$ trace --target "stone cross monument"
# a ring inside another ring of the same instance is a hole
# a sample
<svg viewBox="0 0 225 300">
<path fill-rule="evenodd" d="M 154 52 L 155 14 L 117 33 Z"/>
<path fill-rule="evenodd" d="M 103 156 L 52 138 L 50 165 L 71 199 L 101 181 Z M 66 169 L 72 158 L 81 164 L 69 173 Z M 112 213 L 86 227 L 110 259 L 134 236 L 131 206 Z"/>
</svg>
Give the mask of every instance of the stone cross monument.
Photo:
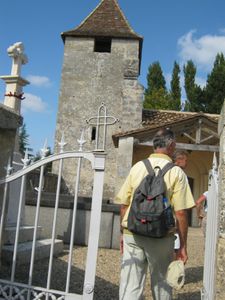
<svg viewBox="0 0 225 300">
<path fill-rule="evenodd" d="M 23 94 L 23 87 L 30 83 L 28 81 L 21 77 L 21 67 L 28 62 L 27 56 L 24 52 L 24 47 L 22 42 L 17 42 L 11 46 L 7 49 L 8 55 L 12 58 L 12 62 L 11 75 L 0 76 L 0 78 L 4 80 L 6 84 L 6 89 L 4 101 L 4 105 L 10 108 L 20 115 L 21 105 L 21 101 L 24 99 Z M 19 198 L 18 197 L 20 190 L 20 180 L 17 180 L 10 184 L 9 199 L 7 218 L 6 222 L 8 226 L 13 226 L 16 222 Z M 24 166 L 21 162 L 22 157 L 19 151 L 19 135 L 18 130 L 15 137 L 14 151 L 13 154 L 13 168 L 15 172 L 21 169 Z M 22 224 L 23 222 L 23 215 L 22 217 Z"/>
<path fill-rule="evenodd" d="M 30 83 L 28 81 L 21 77 L 21 67 L 22 65 L 27 63 L 28 61 L 26 54 L 24 52 L 24 47 L 22 42 L 17 42 L 8 48 L 7 51 L 9 56 L 12 57 L 12 64 L 11 75 L 8 75 L 0 76 L 0 78 L 4 80 L 6 84 L 6 89 L 4 101 L 4 104 L 9 107 L 13 109 L 16 113 L 20 114 L 21 104 L 21 99 L 22 101 L 24 99 L 23 94 L 23 86 L 24 86 Z"/>
</svg>

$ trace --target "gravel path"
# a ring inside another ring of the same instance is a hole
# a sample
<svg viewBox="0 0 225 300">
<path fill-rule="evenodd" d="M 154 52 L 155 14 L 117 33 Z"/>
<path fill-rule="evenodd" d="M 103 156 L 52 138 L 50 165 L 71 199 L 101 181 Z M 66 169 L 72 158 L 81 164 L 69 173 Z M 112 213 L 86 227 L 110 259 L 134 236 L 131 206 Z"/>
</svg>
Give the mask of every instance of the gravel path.
<svg viewBox="0 0 225 300">
<path fill-rule="evenodd" d="M 178 292 L 174 292 L 174 299 L 179 300 L 191 299 L 194 300 L 200 300 L 200 290 L 202 286 L 203 268 L 203 262 L 204 240 L 200 229 L 196 228 L 189 228 L 188 247 L 189 259 L 186 268 L 186 282 L 184 287 Z M 94 300 L 109 300 L 118 299 L 119 272 L 120 268 L 120 255 L 119 250 L 99 249 Z M 81 293 L 84 279 L 84 270 L 86 255 L 86 247 L 75 247 L 73 258 L 73 264 L 71 276 L 71 283 L 70 292 Z M 68 249 L 65 249 L 63 254 L 54 260 L 53 268 L 52 283 L 51 288 L 59 290 L 65 289 L 65 280 L 67 272 Z M 48 260 L 43 260 L 35 263 L 34 272 L 33 284 L 39 286 L 46 286 L 47 270 Z M 27 282 L 28 270 L 27 266 L 21 266 L 17 268 L 17 280 L 20 282 Z M 150 291 L 149 280 L 148 276 L 145 291 L 145 300 L 150 300 L 152 299 Z M 0 276 L 5 278 L 9 276 L 7 268 L 3 266 L 0 271 Z"/>
</svg>

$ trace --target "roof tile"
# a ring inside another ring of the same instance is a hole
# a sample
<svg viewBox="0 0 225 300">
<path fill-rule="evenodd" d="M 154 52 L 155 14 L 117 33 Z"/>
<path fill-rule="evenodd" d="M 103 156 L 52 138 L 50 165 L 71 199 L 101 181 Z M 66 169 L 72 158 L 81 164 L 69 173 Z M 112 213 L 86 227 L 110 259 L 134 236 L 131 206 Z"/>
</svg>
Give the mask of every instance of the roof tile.
<svg viewBox="0 0 225 300">
<path fill-rule="evenodd" d="M 214 122 L 218 122 L 219 116 L 220 115 L 214 114 L 210 114 L 199 112 L 184 112 L 180 111 L 160 110 L 148 110 L 144 109 L 142 115 L 142 124 L 144 127 L 147 126 L 149 127 L 154 126 L 160 122 L 161 126 L 165 126 L 169 123 L 173 122 L 175 123 L 182 120 L 186 120 L 199 116 L 203 116 Z"/>
<path fill-rule="evenodd" d="M 219 120 L 219 115 L 217 114 L 210 114 L 198 112 L 184 112 L 180 111 L 160 110 L 151 110 L 143 109 L 142 114 L 142 126 L 128 131 L 122 132 L 118 132 L 113 135 L 113 139 L 116 139 L 123 136 L 128 136 L 146 132 L 158 129 L 159 128 L 165 127 L 169 127 L 178 124 L 182 124 L 183 121 L 187 121 L 194 120 L 197 118 L 202 117 L 208 119 L 208 120 L 214 122 L 216 126 L 217 125 Z"/>
</svg>

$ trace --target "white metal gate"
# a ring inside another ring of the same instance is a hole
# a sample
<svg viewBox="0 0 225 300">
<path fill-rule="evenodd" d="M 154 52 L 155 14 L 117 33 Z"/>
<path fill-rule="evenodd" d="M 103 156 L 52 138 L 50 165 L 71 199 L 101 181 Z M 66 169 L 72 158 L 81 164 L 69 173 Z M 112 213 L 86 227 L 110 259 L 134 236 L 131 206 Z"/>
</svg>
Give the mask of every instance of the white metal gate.
<svg viewBox="0 0 225 300">
<path fill-rule="evenodd" d="M 209 184 L 207 202 L 208 209 L 207 210 L 207 218 L 206 231 L 205 246 L 204 269 L 203 279 L 202 300 L 213 300 L 215 292 L 215 279 L 216 251 L 218 236 L 218 177 L 216 156 L 214 154 L 213 166 L 209 178 Z"/>
<path fill-rule="evenodd" d="M 5 180 L 1 180 L 0 184 L 4 184 L 4 192 L 1 219 L 0 235 L 3 236 L 5 212 L 6 212 L 6 205 L 9 183 L 21 177 L 22 178 L 17 222 L 16 232 L 10 281 L 0 280 L 0 297 L 7 300 L 20 299 L 67 299 L 92 299 L 93 295 L 97 254 L 100 225 L 104 173 L 105 153 L 91 152 L 67 152 L 47 157 L 29 166 L 25 165 L 24 169 L 14 174 L 7 176 Z M 25 179 L 27 174 L 37 168 L 40 168 L 40 174 L 39 187 L 42 187 L 44 168 L 46 164 L 59 159 L 59 170 L 56 194 L 54 215 L 52 231 L 52 240 L 49 261 L 47 284 L 45 288 L 32 286 L 32 278 L 35 253 L 35 245 L 37 238 L 37 232 L 42 189 L 38 189 L 35 221 L 33 237 L 33 243 L 30 263 L 29 280 L 26 285 L 15 282 L 15 274 L 17 257 L 18 239 L 20 227 L 21 211 L 23 196 L 25 189 Z M 73 212 L 71 233 L 69 253 L 69 258 L 67 272 L 66 287 L 65 291 L 52 291 L 50 287 L 52 271 L 52 266 L 56 225 L 60 186 L 62 176 L 63 160 L 69 158 L 75 158 L 78 160 L 75 187 L 74 205 Z M 69 294 L 70 278 L 75 228 L 76 211 L 77 205 L 79 180 L 81 168 L 81 164 L 83 159 L 90 161 L 94 174 L 92 202 L 90 227 L 87 258 L 83 291 L 83 295 Z"/>
<path fill-rule="evenodd" d="M 24 168 L 14 174 L 10 174 L 12 169 L 10 164 L 8 164 L 6 179 L 0 180 L 0 186 L 4 187 L 2 208 L 1 209 L 0 236 L 0 251 L 2 247 L 9 188 L 10 183 L 21 177 L 21 186 L 19 195 L 19 204 L 13 255 L 10 281 L 0 277 L 0 299 L 13 300 L 28 300 L 32 299 L 49 300 L 75 300 L 80 299 L 85 300 L 89 300 L 93 299 L 97 258 L 98 243 L 100 230 L 101 211 L 103 188 L 105 157 L 106 126 L 114 124 L 117 120 L 113 117 L 107 116 L 106 109 L 103 103 L 99 109 L 97 117 L 93 117 L 88 120 L 91 125 L 95 121 L 97 133 L 95 148 L 94 152 L 84 152 L 82 148 L 84 142 L 83 133 L 79 141 L 80 147 L 78 152 L 63 152 L 64 141 L 62 137 L 61 144 L 61 153 L 45 157 L 46 149 L 42 151 L 43 156 L 39 161 L 30 165 L 27 153 L 23 160 Z M 52 271 L 54 248 L 54 242 L 56 238 L 56 229 L 57 215 L 59 203 L 61 179 L 62 179 L 63 164 L 64 160 L 69 158 L 77 159 L 77 171 L 75 179 L 75 189 L 69 249 L 69 254 L 65 287 L 63 291 L 51 289 Z M 72 258 L 74 242 L 75 226 L 76 215 L 78 199 L 79 183 L 81 170 L 82 160 L 88 160 L 91 164 L 93 171 L 93 186 L 89 235 L 86 264 L 82 294 L 70 293 Z M 54 215 L 52 222 L 51 246 L 50 251 L 46 287 L 33 286 L 33 273 L 37 235 L 41 199 L 44 174 L 45 165 L 56 160 L 59 161 L 58 177 L 55 202 Z M 23 199 L 25 191 L 26 174 L 40 167 L 39 187 L 37 195 L 36 213 L 35 217 L 31 257 L 29 267 L 29 278 L 27 284 L 16 282 L 16 273 L 17 255 L 19 234 L 21 223 L 21 214 Z M 103 135 L 101 135 L 102 143 L 100 147 L 99 134 L 99 127 L 103 126 Z"/>
</svg>

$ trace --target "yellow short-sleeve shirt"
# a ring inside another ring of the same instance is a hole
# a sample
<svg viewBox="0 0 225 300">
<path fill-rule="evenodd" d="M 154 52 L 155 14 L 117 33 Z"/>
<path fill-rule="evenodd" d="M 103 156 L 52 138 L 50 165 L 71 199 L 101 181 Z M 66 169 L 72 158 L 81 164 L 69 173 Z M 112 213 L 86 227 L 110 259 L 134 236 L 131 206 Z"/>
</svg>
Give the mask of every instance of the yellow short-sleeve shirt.
<svg viewBox="0 0 225 300">
<path fill-rule="evenodd" d="M 183 170 L 179 167 L 176 166 L 171 169 L 165 174 L 164 179 L 166 187 L 166 195 L 171 204 L 175 211 L 191 208 L 196 205 L 195 204 L 188 182 L 187 177 Z M 129 206 L 122 222 L 123 227 L 127 228 L 127 220 L 132 198 L 133 200 L 133 195 L 136 189 L 139 185 L 142 180 L 148 173 L 147 169 L 142 161 L 138 161 L 131 169 L 123 185 L 120 190 L 115 199 L 115 203 Z M 153 153 L 149 158 L 153 169 L 157 166 L 163 168 L 167 163 L 171 161 L 170 157 L 164 154 Z"/>
</svg>

